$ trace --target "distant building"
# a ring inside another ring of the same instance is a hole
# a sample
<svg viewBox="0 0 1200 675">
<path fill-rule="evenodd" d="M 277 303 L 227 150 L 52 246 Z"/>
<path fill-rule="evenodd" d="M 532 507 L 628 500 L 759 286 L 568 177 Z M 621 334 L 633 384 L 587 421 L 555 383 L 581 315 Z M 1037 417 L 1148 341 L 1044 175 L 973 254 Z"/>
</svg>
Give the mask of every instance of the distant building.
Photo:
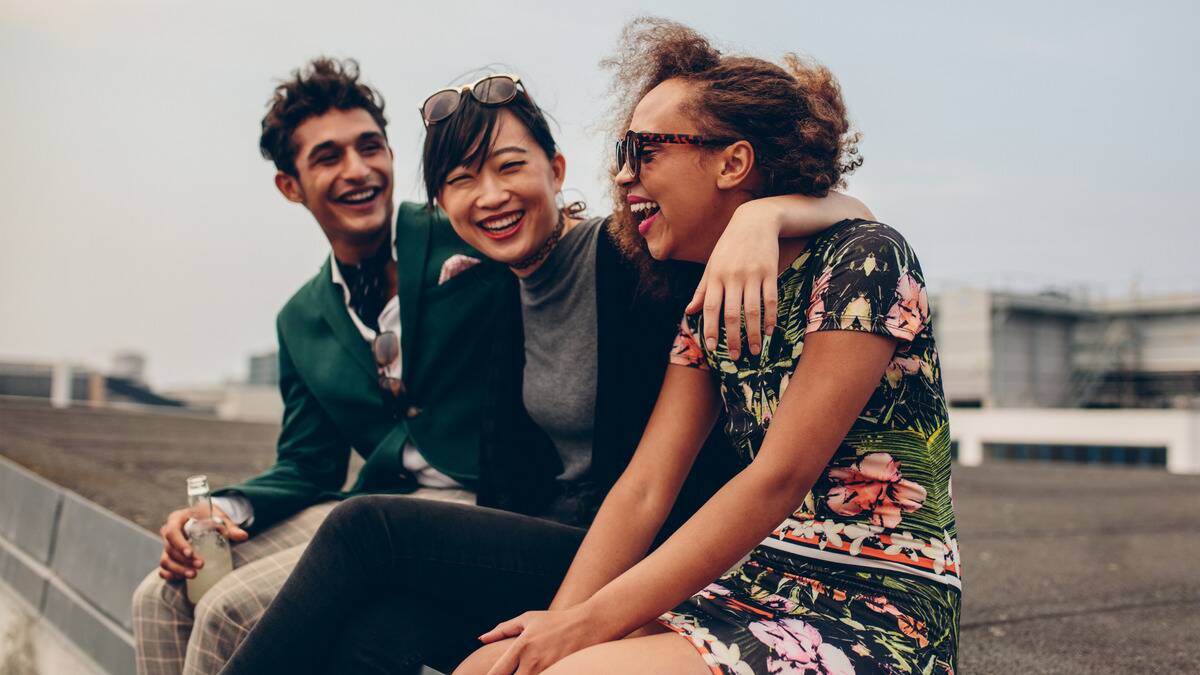
<svg viewBox="0 0 1200 675">
<path fill-rule="evenodd" d="M 109 374 L 114 377 L 122 378 L 132 382 L 141 383 L 145 382 L 145 375 L 146 359 L 143 353 L 133 351 L 122 351 L 114 354 L 112 368 Z"/>
<path fill-rule="evenodd" d="M 965 288 L 938 295 L 932 304 L 947 397 L 954 407 L 1176 408 L 1200 408 L 1200 293 L 1132 299 L 1092 301 L 1059 293 L 1023 294 Z"/>
<path fill-rule="evenodd" d="M 156 393 L 138 379 L 108 375 L 78 364 L 25 361 L 0 361 L 0 395 L 42 398 L 50 399 L 61 405 L 72 403 L 89 403 L 94 405 L 125 404 L 181 407 L 183 402 Z"/>
<path fill-rule="evenodd" d="M 279 382 L 278 365 L 278 352 L 273 350 L 249 356 L 249 372 L 246 384 L 273 387 L 277 387 Z"/>
<path fill-rule="evenodd" d="M 252 355 L 248 359 L 248 376 L 245 382 L 228 381 L 217 385 L 171 389 L 170 395 L 185 401 L 190 409 L 205 411 L 222 419 L 246 421 L 279 423 L 282 417 L 283 406 L 278 387 L 278 361 L 277 352 L 271 351 Z"/>
</svg>

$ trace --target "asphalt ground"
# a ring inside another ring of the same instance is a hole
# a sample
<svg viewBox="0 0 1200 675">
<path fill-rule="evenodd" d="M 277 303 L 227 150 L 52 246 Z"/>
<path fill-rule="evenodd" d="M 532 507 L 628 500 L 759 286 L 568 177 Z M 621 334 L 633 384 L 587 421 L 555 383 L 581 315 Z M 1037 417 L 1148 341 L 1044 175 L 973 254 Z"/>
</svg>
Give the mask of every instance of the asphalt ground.
<svg viewBox="0 0 1200 675">
<path fill-rule="evenodd" d="M 963 673 L 1200 673 L 1200 532 L 1200 476 L 1172 476 L 1163 469 L 996 462 L 977 467 L 954 467 L 954 488 L 965 576 L 959 672 Z M 164 515 L 184 502 L 184 477 L 193 473 L 209 473 L 215 486 L 255 473 L 271 463 L 276 426 L 227 422 L 201 418 L 72 409 L 65 412 L 0 401 L 0 453 L 155 532 Z"/>
</svg>

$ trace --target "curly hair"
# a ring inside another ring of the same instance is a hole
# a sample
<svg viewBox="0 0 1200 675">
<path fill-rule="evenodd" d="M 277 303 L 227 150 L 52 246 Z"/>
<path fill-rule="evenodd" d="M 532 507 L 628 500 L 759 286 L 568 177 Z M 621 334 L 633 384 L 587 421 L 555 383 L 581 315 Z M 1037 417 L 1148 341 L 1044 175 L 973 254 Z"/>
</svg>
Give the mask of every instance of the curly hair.
<svg viewBox="0 0 1200 675">
<path fill-rule="evenodd" d="M 345 111 L 360 108 L 366 110 L 378 125 L 385 138 L 387 121 L 384 115 L 384 99 L 377 91 L 359 81 L 359 65 L 354 59 L 339 60 L 327 57 L 317 57 L 303 68 L 293 71 L 290 79 L 283 81 L 276 87 L 261 125 L 260 149 L 264 158 L 273 161 L 279 171 L 296 176 L 295 156 L 297 151 L 292 138 L 295 129 L 311 117 L 322 115 L 332 109 Z"/>
<path fill-rule="evenodd" d="M 743 139 L 751 144 L 762 180 L 760 197 L 795 193 L 823 197 L 830 189 L 844 186 L 844 177 L 863 163 L 857 147 L 860 135 L 851 128 L 839 84 L 826 66 L 792 53 L 784 55 L 782 65 L 750 56 L 724 54 L 706 38 L 687 26 L 660 18 L 644 17 L 633 20 L 625 27 L 616 53 L 601 62 L 612 74 L 611 90 L 615 99 L 612 128 L 613 137 L 620 137 L 628 127 L 635 107 L 648 92 L 666 80 L 680 79 L 697 85 L 695 94 L 683 110 L 698 121 L 700 133 Z M 654 277 L 658 267 L 651 262 L 644 239 L 637 235 L 620 187 L 613 190 L 615 210 L 610 226 L 623 251 L 635 261 L 644 273 Z"/>
</svg>

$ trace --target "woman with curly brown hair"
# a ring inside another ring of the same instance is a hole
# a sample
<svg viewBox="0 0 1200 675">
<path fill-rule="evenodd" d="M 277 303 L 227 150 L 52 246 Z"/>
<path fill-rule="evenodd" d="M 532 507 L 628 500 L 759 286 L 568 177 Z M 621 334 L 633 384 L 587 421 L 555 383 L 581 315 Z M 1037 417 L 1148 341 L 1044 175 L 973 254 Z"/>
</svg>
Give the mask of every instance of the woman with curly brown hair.
<svg viewBox="0 0 1200 675">
<path fill-rule="evenodd" d="M 647 672 L 682 673 L 952 673 L 955 669 L 961 582 L 950 482 L 947 413 L 920 264 L 900 233 L 878 222 L 850 219 L 804 241 L 784 241 L 779 249 L 778 326 L 757 354 L 732 354 L 723 326 L 707 339 L 701 317 L 684 318 L 660 396 L 634 458 L 606 500 L 548 611 L 524 613 L 481 636 L 489 645 L 474 654 L 457 672 L 501 674 Z M 781 66 L 756 58 L 723 55 L 692 30 L 668 21 L 643 20 L 629 27 L 621 56 L 612 62 L 622 83 L 636 82 L 625 133 L 617 147 L 617 185 L 629 224 L 656 258 L 706 262 L 738 206 L 754 197 L 790 193 L 823 195 L 859 163 L 838 84 L 827 69 L 789 55 Z M 724 406 L 727 434 L 745 467 L 657 550 L 645 555 L 707 430 Z"/>
</svg>

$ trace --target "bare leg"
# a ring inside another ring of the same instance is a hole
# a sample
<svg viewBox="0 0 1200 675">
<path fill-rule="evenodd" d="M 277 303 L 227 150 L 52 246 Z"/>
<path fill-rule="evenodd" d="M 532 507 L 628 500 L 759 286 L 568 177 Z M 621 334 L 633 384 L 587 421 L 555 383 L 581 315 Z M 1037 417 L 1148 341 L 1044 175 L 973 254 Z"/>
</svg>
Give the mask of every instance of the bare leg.
<svg viewBox="0 0 1200 675">
<path fill-rule="evenodd" d="M 699 652 L 689 643 L 688 639 L 675 633 L 668 632 L 641 637 L 634 637 L 593 646 L 570 655 L 545 671 L 543 675 L 606 675 L 612 673 L 645 674 L 711 675 L 714 671 L 710 669 Z"/>
<path fill-rule="evenodd" d="M 668 673 L 712 675 L 699 652 L 692 647 L 685 638 L 667 630 L 657 623 L 651 623 L 635 631 L 624 639 L 594 646 L 567 657 L 547 671 L 545 675 L 629 673 Z M 454 671 L 453 675 L 485 675 L 517 638 L 512 638 L 489 644 L 477 650 Z"/>
<path fill-rule="evenodd" d="M 491 668 L 503 655 L 517 638 L 511 638 L 485 645 L 475 651 L 454 670 L 453 675 L 485 675 Z"/>
</svg>

